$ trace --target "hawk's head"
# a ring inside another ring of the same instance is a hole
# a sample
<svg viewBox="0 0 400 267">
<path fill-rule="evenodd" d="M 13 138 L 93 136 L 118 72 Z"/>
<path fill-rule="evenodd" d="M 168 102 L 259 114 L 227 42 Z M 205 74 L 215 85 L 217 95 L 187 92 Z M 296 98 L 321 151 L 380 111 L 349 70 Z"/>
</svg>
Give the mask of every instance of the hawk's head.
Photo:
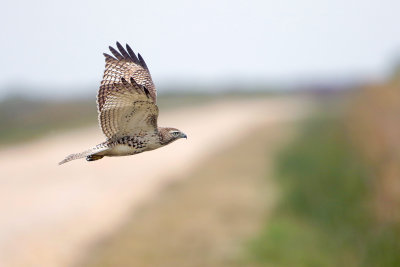
<svg viewBox="0 0 400 267">
<path fill-rule="evenodd" d="M 165 127 L 159 127 L 159 129 L 160 141 L 162 145 L 166 145 L 172 142 L 181 138 L 186 138 L 187 140 L 187 135 L 175 128 Z"/>
</svg>

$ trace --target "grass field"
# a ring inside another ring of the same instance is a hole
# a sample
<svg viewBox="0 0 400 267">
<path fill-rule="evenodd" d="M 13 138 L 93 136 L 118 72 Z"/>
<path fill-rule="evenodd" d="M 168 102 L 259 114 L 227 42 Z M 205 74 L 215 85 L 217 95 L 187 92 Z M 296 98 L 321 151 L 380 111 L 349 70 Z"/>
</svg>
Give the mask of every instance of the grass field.
<svg viewBox="0 0 400 267">
<path fill-rule="evenodd" d="M 258 237 L 249 245 L 249 262 L 257 266 L 399 266 L 400 236 L 399 228 L 394 224 L 380 224 L 375 215 L 373 204 L 374 185 L 377 179 L 371 171 L 372 166 L 368 165 L 363 159 L 347 134 L 346 126 L 342 118 L 322 117 L 311 120 L 304 128 L 299 136 L 281 152 L 277 160 L 276 173 L 276 184 L 282 191 L 282 197 L 273 215 L 265 223 L 264 230 L 260 232 Z"/>
</svg>

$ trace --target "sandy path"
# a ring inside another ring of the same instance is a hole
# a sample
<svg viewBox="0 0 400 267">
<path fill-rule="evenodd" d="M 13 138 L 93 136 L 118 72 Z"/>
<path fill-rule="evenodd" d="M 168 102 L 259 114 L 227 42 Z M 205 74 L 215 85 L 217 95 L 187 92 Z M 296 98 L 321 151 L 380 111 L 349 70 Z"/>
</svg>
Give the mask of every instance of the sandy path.
<svg viewBox="0 0 400 267">
<path fill-rule="evenodd" d="M 249 252 L 249 245 L 266 226 L 266 221 L 273 213 L 280 190 L 276 190 L 273 166 L 276 155 L 280 148 L 285 147 L 296 131 L 292 122 L 262 125 L 239 142 L 217 152 L 198 163 L 181 181 L 172 182 L 163 188 L 156 196 L 142 204 L 123 224 L 119 229 L 110 236 L 98 241 L 76 267 L 134 266 L 145 267 L 234 267 L 252 266 L 248 260 Z"/>
<path fill-rule="evenodd" d="M 114 230 L 124 219 L 126 214 L 133 208 L 156 193 L 163 184 L 169 180 L 184 176 L 199 160 L 238 140 L 260 124 L 295 119 L 304 113 L 306 105 L 304 101 L 286 98 L 234 101 L 215 103 L 211 105 L 184 109 L 161 114 L 159 120 L 161 125 L 178 127 L 188 135 L 188 140 L 180 140 L 169 146 L 149 153 L 145 153 L 131 157 L 107 158 L 96 162 L 88 163 L 83 160 L 72 162 L 59 167 L 56 163 L 68 153 L 81 151 L 103 140 L 101 133 L 96 127 L 67 133 L 61 136 L 50 137 L 25 145 L 0 151 L 0 266 L 70 266 L 88 246 L 98 239 Z"/>
</svg>

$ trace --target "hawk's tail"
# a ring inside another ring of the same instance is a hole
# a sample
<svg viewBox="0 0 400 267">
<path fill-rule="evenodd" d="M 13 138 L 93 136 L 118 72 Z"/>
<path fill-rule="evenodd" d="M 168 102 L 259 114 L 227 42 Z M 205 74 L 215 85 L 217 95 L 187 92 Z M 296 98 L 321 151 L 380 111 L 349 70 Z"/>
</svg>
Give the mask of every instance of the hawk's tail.
<svg viewBox="0 0 400 267">
<path fill-rule="evenodd" d="M 80 153 L 72 154 L 68 155 L 65 159 L 58 163 L 60 165 L 61 165 L 70 161 L 78 159 L 87 157 L 87 160 L 90 161 L 101 159 L 104 156 L 100 155 L 95 155 L 98 153 L 106 150 L 110 148 L 104 143 L 102 143 L 93 148 L 92 148 Z"/>
</svg>

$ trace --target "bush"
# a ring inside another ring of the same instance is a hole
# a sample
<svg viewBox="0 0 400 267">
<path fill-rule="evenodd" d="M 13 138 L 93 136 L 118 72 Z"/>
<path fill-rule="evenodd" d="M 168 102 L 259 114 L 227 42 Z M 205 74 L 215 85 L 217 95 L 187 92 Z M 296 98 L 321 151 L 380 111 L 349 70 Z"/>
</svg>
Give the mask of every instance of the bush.
<svg viewBox="0 0 400 267">
<path fill-rule="evenodd" d="M 345 125 L 340 118 L 322 117 L 313 119 L 304 126 L 300 135 L 282 152 L 277 161 L 276 175 L 278 184 L 282 190 L 281 201 L 272 219 L 267 220 L 263 231 L 250 245 L 250 262 L 263 266 L 400 266 L 400 240 L 399 232 L 393 225 L 379 226 L 376 222 L 370 200 L 372 192 L 371 185 L 374 178 L 348 137 Z"/>
</svg>

